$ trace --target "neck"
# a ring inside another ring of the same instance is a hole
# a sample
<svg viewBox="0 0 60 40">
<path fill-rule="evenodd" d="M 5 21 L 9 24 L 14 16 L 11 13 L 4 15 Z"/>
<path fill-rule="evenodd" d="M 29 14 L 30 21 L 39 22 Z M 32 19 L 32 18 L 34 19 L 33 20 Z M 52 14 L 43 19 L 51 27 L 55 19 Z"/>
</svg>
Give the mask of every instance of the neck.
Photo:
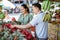
<svg viewBox="0 0 60 40">
<path fill-rule="evenodd" d="M 42 11 L 39 11 L 35 14 L 38 14 Z"/>
<path fill-rule="evenodd" d="M 28 12 L 24 12 L 26 13 L 23 13 L 24 17 L 28 14 Z"/>
<path fill-rule="evenodd" d="M 38 15 L 40 12 L 42 11 L 38 11 Z"/>
<path fill-rule="evenodd" d="M 25 15 L 29 13 L 27 12 L 26 12 L 22 14 L 24 14 Z"/>
</svg>

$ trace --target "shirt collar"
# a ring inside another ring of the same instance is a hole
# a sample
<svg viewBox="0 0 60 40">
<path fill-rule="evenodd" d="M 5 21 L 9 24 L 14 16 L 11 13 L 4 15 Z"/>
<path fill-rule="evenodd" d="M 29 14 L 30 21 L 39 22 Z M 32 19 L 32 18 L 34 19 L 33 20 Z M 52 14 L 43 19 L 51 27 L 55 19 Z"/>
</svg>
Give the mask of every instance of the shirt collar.
<svg viewBox="0 0 60 40">
<path fill-rule="evenodd" d="M 37 15 L 41 13 L 41 11 L 40 11 L 36 14 L 34 15 Z"/>
<path fill-rule="evenodd" d="M 39 14 L 41 11 L 38 12 L 38 13 Z"/>
<path fill-rule="evenodd" d="M 34 16 L 34 18 L 42 12 L 40 10 L 37 14 L 34 14 L 33 18 Z"/>
</svg>

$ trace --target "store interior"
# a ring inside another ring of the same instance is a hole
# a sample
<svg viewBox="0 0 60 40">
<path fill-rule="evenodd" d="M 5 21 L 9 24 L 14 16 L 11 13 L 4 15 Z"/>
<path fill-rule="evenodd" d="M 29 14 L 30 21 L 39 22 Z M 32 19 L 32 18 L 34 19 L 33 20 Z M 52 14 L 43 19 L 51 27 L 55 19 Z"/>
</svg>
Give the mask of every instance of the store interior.
<svg viewBox="0 0 60 40">
<path fill-rule="evenodd" d="M 8 24 L 11 23 L 11 24 L 19 24 L 19 22 L 11 22 L 11 21 L 18 21 L 19 18 L 21 14 L 21 11 L 20 8 L 22 4 L 26 4 L 29 7 L 30 14 L 33 15 L 33 12 L 32 12 L 32 5 L 33 3 L 40 3 L 42 5 L 42 11 L 44 11 L 45 14 L 47 12 L 47 13 L 52 13 L 50 20 L 46 20 L 44 19 L 44 21 L 48 21 L 48 40 L 60 40 L 60 0 L 49 0 L 51 4 L 49 5 L 49 4 L 46 4 L 46 6 L 45 7 L 43 7 L 43 5 L 45 5 L 44 3 L 44 0 L 0 0 L 0 13 L 3 13 L 3 19 L 2 16 L 0 16 L 0 31 L 1 33 L 0 33 L 0 38 L 3 38 L 3 35 L 4 35 L 4 37 L 8 36 L 8 34 L 10 39 L 7 39 L 7 40 L 12 40 L 14 35 L 15 40 L 17 40 L 18 38 L 16 35 L 19 35 L 20 34 L 19 38 L 20 40 L 26 40 L 25 35 L 23 35 L 20 32 L 18 32 L 19 30 L 17 30 L 16 32 L 13 33 L 10 32 L 10 30 L 9 31 L 7 31 L 8 29 L 7 28 L 6 29 L 4 29 L 5 31 L 4 32 L 2 26 L 4 26 L 4 24 Z M 36 38 L 35 38 L 35 28 L 34 27 L 30 28 L 31 29 L 31 34 L 32 34 L 33 38 L 31 38 L 31 40 L 36 40 Z M 5 18 L 4 13 L 8 13 L 6 14 L 7 17 Z M 51 7 L 48 9 L 47 6 Z M 6 35 L 3 34 L 3 31 Z M 9 32 L 10 32 L 11 34 L 9 35 Z M 43 9 L 43 8 L 46 8 L 46 9 Z M 1 39 L 1 40 L 4 40 L 4 39 Z M 49 19 L 49 17 L 47 17 Z M 1 31 L 1 29 L 3 30 Z M 50 14 L 47 14 L 50 15 Z M 44 16 L 44 17 L 46 17 Z M 31 35 L 29 34 L 31 36 Z M 1 14 L 0 14 L 1 15 Z M 8 15 L 8 16 L 7 15 Z"/>
</svg>

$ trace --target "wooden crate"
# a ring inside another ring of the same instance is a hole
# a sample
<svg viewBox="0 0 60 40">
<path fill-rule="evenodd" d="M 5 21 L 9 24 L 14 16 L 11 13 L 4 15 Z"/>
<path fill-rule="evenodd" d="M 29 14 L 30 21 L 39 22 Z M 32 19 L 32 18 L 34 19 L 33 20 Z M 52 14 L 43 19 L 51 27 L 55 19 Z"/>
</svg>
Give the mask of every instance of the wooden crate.
<svg viewBox="0 0 60 40">
<path fill-rule="evenodd" d="M 1 1 L 3 0 L 0 0 Z"/>
<path fill-rule="evenodd" d="M 57 40 L 57 35 L 58 27 L 57 26 L 50 23 L 48 25 L 48 37 L 49 39 L 47 40 Z"/>
</svg>

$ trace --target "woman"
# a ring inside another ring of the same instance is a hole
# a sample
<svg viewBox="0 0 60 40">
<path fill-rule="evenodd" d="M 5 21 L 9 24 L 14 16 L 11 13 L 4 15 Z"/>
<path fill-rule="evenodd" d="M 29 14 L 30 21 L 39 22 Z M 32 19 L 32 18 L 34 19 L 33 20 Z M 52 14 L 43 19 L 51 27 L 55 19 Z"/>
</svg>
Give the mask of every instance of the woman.
<svg viewBox="0 0 60 40">
<path fill-rule="evenodd" d="M 11 19 L 8 13 L 8 10 L 4 10 L 5 17 L 3 21 L 6 22 L 11 21 Z"/>
<path fill-rule="evenodd" d="M 33 17 L 29 12 L 29 7 L 28 9 L 27 5 L 23 4 L 23 6 L 22 4 L 20 9 L 22 14 L 20 16 L 18 20 L 20 23 L 21 21 L 21 25 L 25 25 L 31 21 Z M 31 32 L 31 30 L 29 29 L 23 29 L 25 32 L 27 30 L 30 34 Z M 27 39 L 28 40 L 32 39 L 30 38 L 28 38 L 30 37 L 26 35 Z M 32 37 L 31 34 L 30 36 Z"/>
<path fill-rule="evenodd" d="M 21 25 L 24 25 L 28 23 L 32 20 L 33 16 L 29 13 L 29 7 L 28 9 L 27 5 L 23 4 L 23 6 L 22 4 L 20 9 L 22 14 L 20 16 L 18 20 L 20 23 L 21 21 Z"/>
<path fill-rule="evenodd" d="M 22 13 L 19 18 L 18 21 L 21 22 L 21 25 L 25 25 L 31 21 L 33 17 L 29 12 L 29 7 L 28 9 L 27 5 L 23 4 L 23 6 L 22 4 L 20 9 Z M 34 31 L 35 29 L 36 28 L 32 27 L 31 26 L 30 31 Z"/>
</svg>

